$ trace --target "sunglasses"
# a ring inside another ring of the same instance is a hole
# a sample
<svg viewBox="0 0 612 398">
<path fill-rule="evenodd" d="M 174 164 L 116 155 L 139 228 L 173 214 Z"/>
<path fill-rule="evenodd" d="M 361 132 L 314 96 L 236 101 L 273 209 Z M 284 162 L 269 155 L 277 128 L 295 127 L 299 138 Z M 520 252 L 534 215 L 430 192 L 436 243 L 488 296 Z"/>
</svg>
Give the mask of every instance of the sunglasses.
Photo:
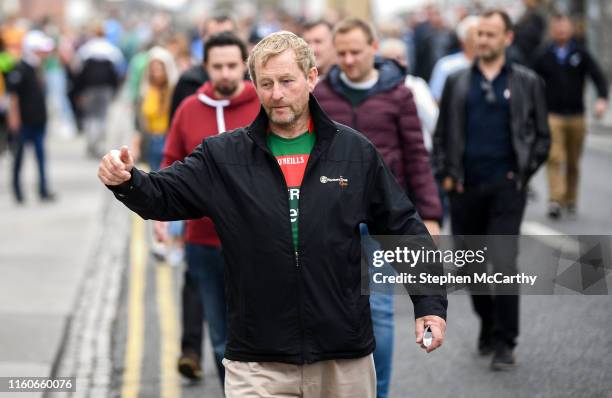
<svg viewBox="0 0 612 398">
<path fill-rule="evenodd" d="M 485 99 L 487 103 L 491 104 L 496 103 L 496 97 L 494 89 L 492 84 L 490 81 L 484 80 L 483 82 L 482 80 L 480 87 L 483 92 L 485 95 Z"/>
</svg>

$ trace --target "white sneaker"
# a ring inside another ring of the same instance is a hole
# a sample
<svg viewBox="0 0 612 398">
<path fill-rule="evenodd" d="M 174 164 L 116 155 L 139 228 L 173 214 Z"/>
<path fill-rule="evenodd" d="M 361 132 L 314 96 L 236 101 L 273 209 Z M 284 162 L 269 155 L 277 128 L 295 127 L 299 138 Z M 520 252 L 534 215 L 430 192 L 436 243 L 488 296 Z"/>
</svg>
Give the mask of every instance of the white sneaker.
<svg viewBox="0 0 612 398">
<path fill-rule="evenodd" d="M 169 249 L 166 259 L 169 265 L 174 267 L 178 267 L 179 266 L 183 263 L 184 257 L 184 251 L 182 247 L 178 246 L 174 246 Z"/>
<path fill-rule="evenodd" d="M 151 251 L 153 255 L 157 261 L 165 261 L 168 254 L 168 250 L 167 245 L 161 242 L 153 241 L 152 245 L 151 246 Z"/>
</svg>

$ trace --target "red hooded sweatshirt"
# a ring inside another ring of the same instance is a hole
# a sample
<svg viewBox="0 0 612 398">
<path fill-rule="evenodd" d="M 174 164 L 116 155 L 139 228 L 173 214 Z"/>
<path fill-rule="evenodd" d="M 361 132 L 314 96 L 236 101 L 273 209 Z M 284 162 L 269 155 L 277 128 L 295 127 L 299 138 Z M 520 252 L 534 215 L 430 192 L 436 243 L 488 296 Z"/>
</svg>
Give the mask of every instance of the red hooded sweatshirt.
<svg viewBox="0 0 612 398">
<path fill-rule="evenodd" d="M 174 115 L 164 148 L 164 156 L 161 167 L 167 167 L 177 160 L 182 160 L 194 150 L 205 138 L 251 124 L 260 110 L 260 104 L 253 84 L 249 81 L 245 81 L 243 91 L 236 97 L 229 100 L 215 98 L 212 82 L 207 82 L 198 89 L 196 93 L 184 99 Z M 189 243 L 213 246 L 220 246 L 220 242 L 211 220 L 207 217 L 196 220 L 187 220 L 185 241 Z"/>
</svg>

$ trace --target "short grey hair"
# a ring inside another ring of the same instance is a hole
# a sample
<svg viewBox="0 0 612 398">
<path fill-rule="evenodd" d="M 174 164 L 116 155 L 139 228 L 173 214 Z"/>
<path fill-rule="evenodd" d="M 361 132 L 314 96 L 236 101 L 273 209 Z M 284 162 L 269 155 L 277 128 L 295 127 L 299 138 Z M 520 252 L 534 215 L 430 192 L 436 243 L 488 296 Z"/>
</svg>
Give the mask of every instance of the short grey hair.
<svg viewBox="0 0 612 398">
<path fill-rule="evenodd" d="M 461 20 L 458 24 L 456 28 L 456 33 L 458 38 L 460 42 L 464 42 L 466 40 L 469 30 L 478 26 L 480 17 L 474 15 L 470 15 Z"/>
<path fill-rule="evenodd" d="M 265 65 L 269 59 L 282 53 L 288 50 L 292 50 L 295 55 L 295 60 L 306 77 L 311 69 L 316 66 L 315 58 L 313 52 L 304 39 L 291 32 L 285 31 L 280 31 L 271 34 L 260 40 L 252 50 L 248 60 L 248 68 L 251 79 L 256 86 L 257 84 L 255 66 L 258 64 Z"/>
<path fill-rule="evenodd" d="M 397 38 L 384 38 L 380 43 L 379 48 L 379 52 L 383 57 L 387 56 L 388 52 L 394 52 L 396 51 L 400 53 L 403 58 L 407 60 L 407 51 L 406 44 L 401 40 Z"/>
</svg>

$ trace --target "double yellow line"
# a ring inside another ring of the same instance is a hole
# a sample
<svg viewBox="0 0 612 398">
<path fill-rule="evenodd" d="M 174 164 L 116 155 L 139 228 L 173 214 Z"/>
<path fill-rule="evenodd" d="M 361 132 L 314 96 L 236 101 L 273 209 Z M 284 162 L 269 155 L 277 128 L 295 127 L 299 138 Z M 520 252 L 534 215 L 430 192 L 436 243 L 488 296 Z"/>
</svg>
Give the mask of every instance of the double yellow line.
<svg viewBox="0 0 612 398">
<path fill-rule="evenodd" d="M 132 216 L 132 230 L 130 248 L 130 258 L 131 262 L 129 278 L 127 339 L 124 362 L 123 382 L 121 393 L 121 398 L 138 398 L 142 381 L 141 374 L 145 335 L 144 297 L 146 281 L 146 267 L 148 250 L 145 237 L 146 223 L 137 215 Z M 174 296 L 172 269 L 166 264 L 160 264 L 156 269 L 156 277 L 157 283 L 156 290 L 160 335 L 160 398 L 181 398 L 181 382 L 175 367 L 179 352 L 177 314 Z"/>
<path fill-rule="evenodd" d="M 133 215 L 130 249 L 130 265 L 128 295 L 127 337 L 121 395 L 122 398 L 138 398 L 141 381 L 141 366 L 144 344 L 144 296 L 146 276 L 145 268 L 146 264 L 146 247 L 144 237 L 144 222 L 138 215 Z"/>
<path fill-rule="evenodd" d="M 181 381 L 176 369 L 177 359 L 179 356 L 179 338 L 176 305 L 174 300 L 173 277 L 171 267 L 167 264 L 162 264 L 157 267 L 157 297 L 160 334 L 160 359 L 161 385 L 160 398 L 181 398 Z"/>
</svg>

